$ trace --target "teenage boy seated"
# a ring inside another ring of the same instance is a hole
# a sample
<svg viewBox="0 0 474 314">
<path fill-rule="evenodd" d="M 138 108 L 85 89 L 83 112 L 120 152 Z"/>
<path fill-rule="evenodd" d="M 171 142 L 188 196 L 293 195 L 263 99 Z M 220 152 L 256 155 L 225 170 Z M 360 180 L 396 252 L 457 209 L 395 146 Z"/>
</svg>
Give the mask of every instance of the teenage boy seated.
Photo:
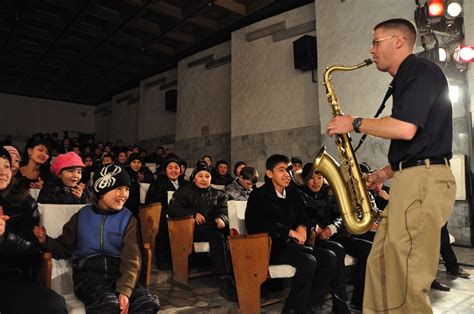
<svg viewBox="0 0 474 314">
<path fill-rule="evenodd" d="M 232 181 L 232 183 L 228 184 L 225 189 L 225 193 L 227 194 L 228 200 L 247 201 L 252 190 L 254 185 L 258 182 L 258 174 L 257 170 L 253 167 L 249 166 L 245 166 L 240 172 L 239 176 Z"/>
<path fill-rule="evenodd" d="M 338 290 L 341 295 L 345 294 L 345 290 L 343 274 L 340 273 L 344 271 L 344 258 L 346 253 L 358 259 L 353 274 L 352 280 L 354 287 L 351 304 L 354 309 L 361 310 L 363 300 L 366 262 L 372 246 L 371 242 L 366 240 L 351 236 L 346 229 L 342 220 L 340 211 L 330 186 L 324 182 L 324 177 L 320 172 L 314 171 L 312 163 L 308 163 L 304 166 L 302 174 L 305 181 L 305 186 L 301 189 L 305 198 L 306 211 L 312 222 L 312 226 L 316 226 L 316 233 L 315 248 L 326 249 L 334 252 L 337 257 L 338 273 L 339 275 Z"/>
<path fill-rule="evenodd" d="M 232 276 L 230 258 L 228 251 L 226 238 L 229 233 L 228 220 L 227 198 L 224 192 L 218 190 L 211 187 L 211 171 L 205 162 L 198 162 L 190 178 L 193 183 L 180 188 L 175 192 L 169 204 L 168 213 L 169 217 L 183 217 L 191 215 L 194 216 L 195 222 L 194 241 L 199 242 L 209 242 L 210 248 L 210 257 L 214 272 L 220 277 L 220 294 L 229 301 L 237 301 L 237 296 L 235 287 Z"/>
<path fill-rule="evenodd" d="M 296 189 L 290 186 L 291 179 L 288 168 L 290 164 L 288 157 L 283 155 L 271 155 L 266 162 L 266 181 L 263 186 L 252 191 L 248 200 L 245 220 L 248 233 L 268 233 L 272 239 L 272 244 L 270 260 L 271 264 L 289 264 L 296 268 L 296 273 L 292 279 L 290 292 L 283 309 L 283 313 L 303 313 L 312 312 L 312 307 L 321 305 L 313 303 L 314 296 L 321 294 L 321 289 L 326 289 L 328 283 L 323 281 L 325 274 L 333 272 L 334 266 L 331 261 L 317 260 L 312 249 L 303 245 L 306 241 L 308 220 L 302 197 Z M 333 311 L 340 313 L 350 313 L 347 304 L 343 302 L 333 302 Z"/>
</svg>

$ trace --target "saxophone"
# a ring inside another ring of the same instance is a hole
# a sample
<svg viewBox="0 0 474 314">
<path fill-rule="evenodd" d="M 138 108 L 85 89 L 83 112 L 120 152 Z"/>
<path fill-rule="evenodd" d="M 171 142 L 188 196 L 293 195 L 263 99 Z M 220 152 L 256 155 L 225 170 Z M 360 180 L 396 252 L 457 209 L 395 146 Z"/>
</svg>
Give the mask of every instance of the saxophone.
<svg viewBox="0 0 474 314">
<path fill-rule="evenodd" d="M 361 234 L 367 232 L 372 225 L 374 217 L 374 210 L 366 188 L 365 182 L 360 170 L 358 162 L 351 144 L 351 139 L 349 133 L 345 133 L 335 135 L 335 140 L 341 162 L 340 166 L 326 151 L 326 147 L 323 146 L 315 158 L 313 165 L 313 170 L 322 173 L 331 186 L 340 209 L 342 218 L 348 231 L 354 234 Z M 353 66 L 336 65 L 325 69 L 324 76 L 324 85 L 326 89 L 327 98 L 332 110 L 333 117 L 343 115 L 332 82 L 331 73 L 337 71 L 352 71 L 369 65 L 373 62 L 370 58 L 361 63 Z"/>
</svg>

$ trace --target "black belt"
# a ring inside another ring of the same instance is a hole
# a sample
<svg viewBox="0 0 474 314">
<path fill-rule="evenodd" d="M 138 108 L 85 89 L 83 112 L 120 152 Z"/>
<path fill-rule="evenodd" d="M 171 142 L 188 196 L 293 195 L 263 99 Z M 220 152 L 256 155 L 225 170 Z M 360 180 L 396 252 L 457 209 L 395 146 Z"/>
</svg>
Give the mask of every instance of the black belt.
<svg viewBox="0 0 474 314">
<path fill-rule="evenodd" d="M 431 165 L 438 165 L 442 164 L 443 165 L 450 165 L 449 160 L 446 158 L 429 158 L 425 159 L 408 161 L 404 161 L 400 162 L 400 170 L 407 168 L 418 166 L 424 166 L 428 167 Z"/>
</svg>

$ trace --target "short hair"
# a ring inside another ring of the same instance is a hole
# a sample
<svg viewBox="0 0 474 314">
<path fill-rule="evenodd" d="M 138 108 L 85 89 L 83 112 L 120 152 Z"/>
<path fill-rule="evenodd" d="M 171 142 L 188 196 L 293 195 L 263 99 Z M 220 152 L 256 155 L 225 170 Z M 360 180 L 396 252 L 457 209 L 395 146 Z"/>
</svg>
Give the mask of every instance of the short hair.
<svg viewBox="0 0 474 314">
<path fill-rule="evenodd" d="M 241 170 L 240 174 L 244 180 L 249 180 L 253 183 L 255 184 L 258 180 L 259 176 L 258 172 L 254 167 L 250 166 L 246 166 Z"/>
<path fill-rule="evenodd" d="M 287 156 L 279 154 L 273 154 L 275 155 L 271 155 L 266 161 L 266 165 L 265 163 L 266 170 L 272 171 L 277 164 L 281 163 L 285 163 L 289 164 L 290 162 L 289 158 Z"/>
<path fill-rule="evenodd" d="M 111 159 L 114 163 L 115 159 L 114 155 L 110 153 L 107 153 L 103 155 L 101 159 L 102 160 L 105 158 L 111 158 Z"/>
<path fill-rule="evenodd" d="M 410 44 L 415 45 L 417 35 L 417 31 L 414 23 L 406 19 L 398 18 L 393 18 L 395 19 L 390 19 L 379 23 L 374 27 L 374 31 L 380 28 L 387 29 L 392 29 L 396 30 L 401 31 L 407 40 Z"/>
<path fill-rule="evenodd" d="M 229 166 L 228 162 L 224 160 L 220 160 L 216 162 L 216 164 L 215 168 L 217 168 L 220 164 L 224 164 L 228 166 Z"/>
<path fill-rule="evenodd" d="M 291 161 L 292 164 L 303 164 L 303 162 L 301 158 L 296 156 L 293 156 L 290 161 Z"/>
</svg>

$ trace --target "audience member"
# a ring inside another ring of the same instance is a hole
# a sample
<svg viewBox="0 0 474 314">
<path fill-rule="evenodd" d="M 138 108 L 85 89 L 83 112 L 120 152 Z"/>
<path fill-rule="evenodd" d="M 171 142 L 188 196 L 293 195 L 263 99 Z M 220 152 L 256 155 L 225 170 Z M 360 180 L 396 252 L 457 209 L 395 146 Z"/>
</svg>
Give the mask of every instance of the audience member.
<svg viewBox="0 0 474 314">
<path fill-rule="evenodd" d="M 21 181 L 24 185 L 32 189 L 41 189 L 45 180 L 49 178 L 50 174 L 48 167 L 49 153 L 50 149 L 47 143 L 42 140 L 31 140 L 27 142 L 26 150 L 28 157 L 27 164 L 21 167 L 16 176 L 18 178 L 22 178 Z"/>
<path fill-rule="evenodd" d="M 321 280 L 327 278 L 326 274 L 332 272 L 333 265 L 328 260 L 317 260 L 312 248 L 304 246 L 307 238 L 307 229 L 309 222 L 302 198 L 296 188 L 290 186 L 291 178 L 288 168 L 290 164 L 289 157 L 282 155 L 271 155 L 266 162 L 266 181 L 263 186 L 252 191 L 249 198 L 245 215 L 246 226 L 249 234 L 260 233 L 268 233 L 272 240 L 270 262 L 274 264 L 289 264 L 296 268 L 296 272 L 291 281 L 291 288 L 283 309 L 283 313 L 307 313 L 312 311 L 312 307 L 321 305 L 318 298 L 328 283 Z M 344 299 L 333 298 L 333 311 L 337 313 L 351 313 Z"/>
<path fill-rule="evenodd" d="M 12 176 L 15 176 L 19 169 L 20 165 L 21 158 L 20 154 L 16 148 L 10 145 L 3 146 L 3 148 L 7 150 L 9 153 L 11 157 L 11 166 L 10 168 L 12 172 Z"/>
<path fill-rule="evenodd" d="M 325 249 L 334 252 L 337 262 L 339 281 L 337 282 L 339 294 L 345 293 L 344 276 L 344 259 L 346 253 L 358 259 L 353 274 L 354 291 L 351 301 L 351 305 L 356 309 L 360 310 L 362 306 L 364 291 L 365 270 L 367 259 L 371 249 L 372 243 L 369 241 L 350 236 L 343 223 L 337 203 L 332 191 L 329 185 L 324 183 L 324 178 L 322 174 L 318 172 L 313 172 L 313 163 L 307 163 L 304 167 L 302 174 L 306 184 L 301 189 L 304 196 L 307 213 L 311 220 L 311 225 L 315 227 L 315 247 Z M 320 301 L 325 295 L 320 295 Z"/>
<path fill-rule="evenodd" d="M 137 220 L 124 205 L 129 193 L 130 179 L 127 173 L 120 167 L 114 164 L 110 164 L 101 168 L 94 176 L 94 198 L 93 205 L 88 205 L 84 207 L 69 220 L 63 228 L 63 234 L 55 239 L 47 237 L 45 227 L 34 227 L 34 234 L 45 249 L 51 252 L 54 258 L 58 259 L 73 258 L 73 271 L 74 293 L 85 305 L 87 312 L 104 313 L 138 313 L 156 313 L 159 309 L 159 302 L 156 296 L 151 295 L 147 288 L 138 281 L 142 262 L 140 234 Z"/>
<path fill-rule="evenodd" d="M 219 185 L 226 185 L 232 182 L 233 178 L 232 177 L 229 173 L 229 166 L 227 161 L 223 160 L 219 160 L 216 164 L 216 166 L 212 175 L 212 184 Z"/>
<path fill-rule="evenodd" d="M 165 170 L 165 175 L 161 177 L 156 181 L 151 184 L 146 196 L 146 205 L 159 202 L 162 206 L 159 230 L 156 240 L 155 251 L 155 256 L 157 260 L 157 267 L 161 270 L 166 270 L 170 268 L 171 264 L 171 255 L 167 222 L 168 208 L 168 191 L 175 191 L 189 183 L 180 177 L 180 161 L 176 159 L 167 159 L 163 166 Z"/>
<path fill-rule="evenodd" d="M 236 290 L 233 281 L 229 254 L 227 244 L 227 236 L 229 233 L 228 222 L 227 199 L 225 193 L 211 187 L 211 171 L 206 163 L 198 162 L 191 177 L 192 183 L 177 190 L 170 202 L 168 213 L 170 217 L 182 217 L 191 215 L 195 217 L 195 222 L 194 241 L 202 241 L 209 242 L 210 248 L 210 257 L 214 271 L 220 278 L 220 294 L 225 298 L 231 301 L 237 301 Z"/>
<path fill-rule="evenodd" d="M 247 167 L 247 163 L 243 161 L 240 161 L 236 162 L 233 169 L 233 173 L 235 177 L 239 177 L 241 169 L 242 170 L 246 165 Z"/>
<path fill-rule="evenodd" d="M 142 160 L 139 153 L 132 153 L 129 158 L 129 166 L 125 167 L 125 168 L 129 175 L 131 180 L 130 191 L 130 195 L 125 205 L 137 218 L 139 213 L 140 199 L 140 183 L 152 183 L 154 180 L 153 174 L 151 172 L 147 167 L 143 167 Z"/>
<path fill-rule="evenodd" d="M 80 182 L 82 177 L 82 172 L 85 165 L 79 155 L 74 152 L 68 152 L 70 153 L 61 154 L 57 156 L 51 165 L 51 169 L 52 176 L 45 182 L 44 186 L 40 191 L 38 198 L 38 203 L 49 204 L 84 204 L 89 203 L 89 197 L 86 195 L 88 191 L 85 184 Z"/>
<path fill-rule="evenodd" d="M 42 260 L 39 246 L 32 231 L 39 221 L 39 215 L 36 202 L 31 197 L 24 186 L 13 185 L 10 164 L 11 158 L 8 151 L 0 146 L 0 297 L 0 313 L 68 313 L 64 298 L 37 281 L 37 277 L 40 264 Z"/>
<path fill-rule="evenodd" d="M 243 201 L 247 201 L 249 197 L 251 190 L 252 192 L 253 187 L 258 181 L 259 176 L 257 171 L 254 167 L 248 166 L 244 166 L 239 173 L 241 174 L 236 178 L 229 184 L 226 186 L 225 191 L 229 200 Z"/>
</svg>

